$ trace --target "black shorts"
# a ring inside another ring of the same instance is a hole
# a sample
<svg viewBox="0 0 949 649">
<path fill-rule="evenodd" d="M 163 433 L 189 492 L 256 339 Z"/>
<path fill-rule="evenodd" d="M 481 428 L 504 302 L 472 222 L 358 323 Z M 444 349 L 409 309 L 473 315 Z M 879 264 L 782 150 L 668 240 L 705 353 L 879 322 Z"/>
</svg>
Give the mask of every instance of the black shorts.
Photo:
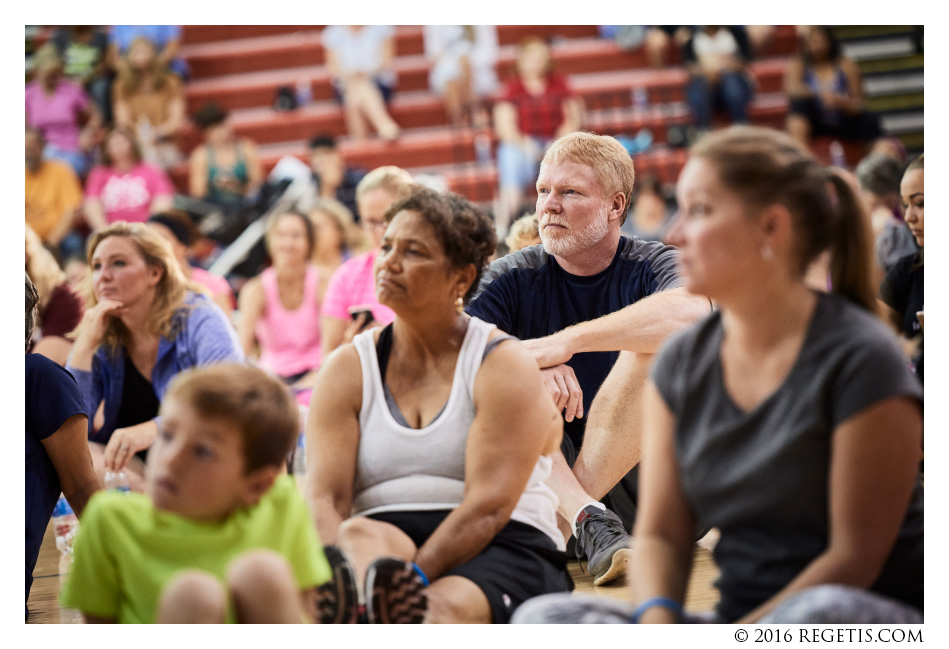
<svg viewBox="0 0 949 649">
<path fill-rule="evenodd" d="M 517 521 L 510 521 L 481 553 L 469 561 L 446 572 L 446 576 L 451 575 L 465 577 L 477 585 L 487 597 L 492 611 L 493 623 L 508 623 L 514 610 L 527 599 L 548 593 L 573 591 L 574 585 L 566 567 L 568 555 L 557 550 L 555 544 L 545 533 L 534 527 Z M 407 534 L 419 548 L 450 513 L 446 510 L 430 511 L 388 512 L 369 515 L 368 518 L 392 524 Z"/>
</svg>

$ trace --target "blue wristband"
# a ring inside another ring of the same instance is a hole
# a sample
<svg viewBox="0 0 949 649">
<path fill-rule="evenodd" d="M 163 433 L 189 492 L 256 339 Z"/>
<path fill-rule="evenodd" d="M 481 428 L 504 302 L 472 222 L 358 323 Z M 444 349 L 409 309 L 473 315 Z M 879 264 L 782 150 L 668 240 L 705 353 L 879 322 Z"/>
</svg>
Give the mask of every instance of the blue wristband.
<svg viewBox="0 0 949 649">
<path fill-rule="evenodd" d="M 673 599 L 666 597 L 659 596 L 648 599 L 637 607 L 631 617 L 631 623 L 638 624 L 641 617 L 648 609 L 658 606 L 665 608 L 673 612 L 677 620 L 680 618 L 682 611 L 682 605 Z"/>
<path fill-rule="evenodd" d="M 414 562 L 411 565 L 416 574 L 418 575 L 422 582 L 425 587 L 429 586 L 429 580 L 422 569 Z"/>
</svg>

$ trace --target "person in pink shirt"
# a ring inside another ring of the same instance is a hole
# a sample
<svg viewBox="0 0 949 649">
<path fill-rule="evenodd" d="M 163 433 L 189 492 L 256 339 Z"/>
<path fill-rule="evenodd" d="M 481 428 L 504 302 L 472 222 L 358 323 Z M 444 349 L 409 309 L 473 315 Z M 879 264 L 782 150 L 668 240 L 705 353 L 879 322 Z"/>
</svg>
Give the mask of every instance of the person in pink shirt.
<svg viewBox="0 0 949 649">
<path fill-rule="evenodd" d="M 321 322 L 323 358 L 327 358 L 330 353 L 342 344 L 349 342 L 360 331 L 371 326 L 390 324 L 395 318 L 391 309 L 379 303 L 376 297 L 373 267 L 386 226 L 384 215 L 401 190 L 412 182 L 411 176 L 401 168 L 393 166 L 383 166 L 372 171 L 361 180 L 356 189 L 356 201 L 361 218 L 360 224 L 374 247 L 368 252 L 349 259 L 334 272 L 327 287 L 323 300 Z M 363 312 L 354 318 L 353 314 L 370 310 L 371 319 Z"/>
<path fill-rule="evenodd" d="M 67 79 L 63 75 L 63 62 L 54 46 L 50 44 L 40 49 L 35 58 L 36 79 L 25 87 L 25 106 L 27 126 L 41 130 L 47 143 L 44 152 L 44 157 L 58 159 L 68 163 L 80 177 L 88 168 L 85 150 L 91 148 L 94 135 L 100 124 L 100 117 L 81 85 Z"/>
<path fill-rule="evenodd" d="M 179 210 L 168 210 L 148 217 L 148 224 L 172 244 L 172 249 L 185 277 L 198 285 L 209 293 L 213 301 L 229 316 L 235 305 L 234 293 L 226 279 L 191 264 L 188 257 L 191 247 L 201 235 L 188 214 Z"/>
<path fill-rule="evenodd" d="M 240 319 L 238 325 L 238 333 L 247 357 L 253 357 L 255 348 L 259 348 L 258 366 L 278 376 L 296 392 L 298 403 L 306 406 L 322 360 L 321 347 L 319 286 L 320 276 L 318 269 L 309 260 L 315 245 L 314 227 L 307 216 L 294 212 L 287 212 L 270 217 L 266 231 L 266 245 L 273 264 L 244 285 L 239 294 Z"/>
<path fill-rule="evenodd" d="M 175 190 L 168 176 L 159 168 L 142 162 L 141 152 L 133 135 L 125 129 L 116 128 L 109 132 L 103 140 L 101 153 L 102 165 L 94 167 L 90 173 L 86 186 L 85 212 L 87 221 L 92 229 L 98 229 L 117 221 L 145 222 L 151 214 L 171 209 Z"/>
</svg>

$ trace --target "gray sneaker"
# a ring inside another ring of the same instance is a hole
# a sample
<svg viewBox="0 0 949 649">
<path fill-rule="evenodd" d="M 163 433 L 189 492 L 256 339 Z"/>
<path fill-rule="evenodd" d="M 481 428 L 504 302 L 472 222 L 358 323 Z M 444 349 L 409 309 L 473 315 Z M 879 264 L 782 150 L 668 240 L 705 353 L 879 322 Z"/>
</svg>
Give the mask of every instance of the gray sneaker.
<svg viewBox="0 0 949 649">
<path fill-rule="evenodd" d="M 587 561 L 587 570 L 594 578 L 594 586 L 601 586 L 625 574 L 630 554 L 631 536 L 627 534 L 619 517 L 610 510 L 603 511 L 589 505 L 578 516 L 578 531 L 576 549 L 578 561 L 586 554 Z"/>
</svg>

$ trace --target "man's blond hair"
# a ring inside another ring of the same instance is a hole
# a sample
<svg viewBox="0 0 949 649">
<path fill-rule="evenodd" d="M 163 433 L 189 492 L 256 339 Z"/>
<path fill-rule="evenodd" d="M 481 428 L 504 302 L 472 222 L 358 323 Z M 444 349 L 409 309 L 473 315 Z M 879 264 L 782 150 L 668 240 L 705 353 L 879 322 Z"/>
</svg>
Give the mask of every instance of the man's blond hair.
<svg viewBox="0 0 949 649">
<path fill-rule="evenodd" d="M 602 136 L 587 132 L 575 132 L 561 137 L 549 146 L 541 163 L 541 167 L 556 163 L 572 162 L 590 167 L 593 171 L 603 191 L 610 196 L 617 192 L 622 192 L 626 200 L 626 208 L 620 224 L 625 220 L 631 200 L 635 177 L 633 161 L 626 149 L 612 136 Z"/>
</svg>

